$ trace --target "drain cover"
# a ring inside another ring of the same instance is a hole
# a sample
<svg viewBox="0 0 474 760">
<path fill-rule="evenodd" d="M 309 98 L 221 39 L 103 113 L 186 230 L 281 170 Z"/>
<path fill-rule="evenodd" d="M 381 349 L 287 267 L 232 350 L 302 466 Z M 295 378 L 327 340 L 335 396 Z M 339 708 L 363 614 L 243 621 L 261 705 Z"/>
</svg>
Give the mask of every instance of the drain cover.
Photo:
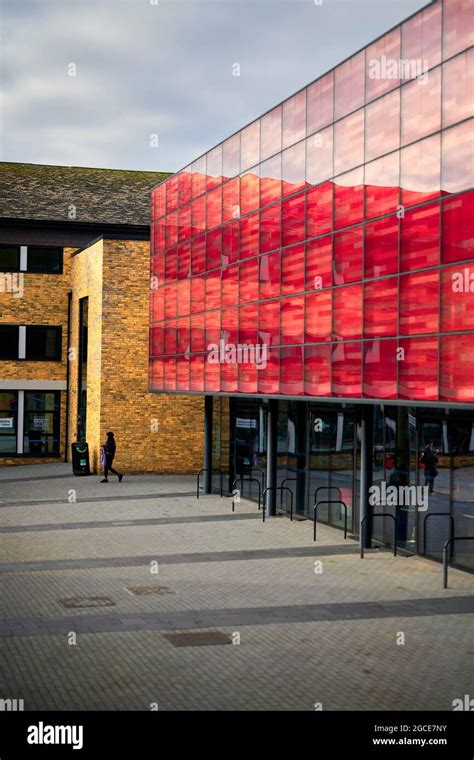
<svg viewBox="0 0 474 760">
<path fill-rule="evenodd" d="M 232 644 L 231 635 L 218 631 L 204 632 L 164 634 L 165 638 L 176 647 L 210 646 L 229 644 Z"/>
<path fill-rule="evenodd" d="M 162 594 L 173 594 L 174 592 L 169 588 L 165 586 L 142 586 L 138 587 L 129 587 L 126 589 L 136 595 Z"/>
<path fill-rule="evenodd" d="M 57 600 L 66 608 L 78 608 L 101 607 L 115 606 L 115 602 L 109 597 L 95 596 L 89 597 L 74 597 Z"/>
</svg>

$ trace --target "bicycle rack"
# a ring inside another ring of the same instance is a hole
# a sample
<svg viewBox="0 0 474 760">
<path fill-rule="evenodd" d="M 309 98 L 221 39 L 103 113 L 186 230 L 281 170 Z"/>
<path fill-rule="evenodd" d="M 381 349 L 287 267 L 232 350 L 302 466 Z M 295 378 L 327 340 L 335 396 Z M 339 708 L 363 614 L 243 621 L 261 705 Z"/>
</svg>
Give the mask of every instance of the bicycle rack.
<svg viewBox="0 0 474 760">
<path fill-rule="evenodd" d="M 328 504 L 326 505 L 335 504 L 341 504 L 344 508 L 344 539 L 348 538 L 347 537 L 347 518 L 348 514 L 347 510 L 348 508 L 344 501 L 340 500 L 322 500 L 316 503 L 313 508 L 313 541 L 316 541 L 316 528 L 317 508 L 322 504 Z"/>
<path fill-rule="evenodd" d="M 264 489 L 262 497 L 265 506 L 265 501 L 265 496 L 268 491 L 276 491 L 280 490 L 282 495 L 283 490 L 289 491 L 290 495 L 290 521 L 293 521 L 293 493 L 290 488 L 282 485 L 278 486 L 271 486 Z M 264 511 L 265 507 L 264 505 Z"/>
<path fill-rule="evenodd" d="M 287 477 L 283 479 L 281 483 L 281 488 L 284 486 L 285 482 L 296 482 L 297 478 Z M 280 510 L 282 507 L 283 497 L 283 493 L 281 490 L 280 492 Z"/>
<path fill-rule="evenodd" d="M 314 505 L 318 503 L 317 500 L 317 495 L 319 491 L 324 490 L 330 491 L 333 490 L 337 490 L 339 499 L 342 499 L 342 493 L 340 488 L 336 486 L 329 486 L 331 487 L 324 486 L 320 486 L 315 489 L 315 491 L 313 501 Z"/>
<path fill-rule="evenodd" d="M 448 580 L 448 548 L 451 543 L 453 544 L 457 540 L 474 540 L 474 536 L 459 536 L 457 537 L 453 536 L 446 541 L 443 547 L 443 588 L 447 590 Z M 452 552 L 451 554 L 451 560 L 452 558 Z"/>
<path fill-rule="evenodd" d="M 202 468 L 197 474 L 196 499 L 199 499 L 200 489 L 200 478 L 201 474 L 207 472 L 207 468 Z M 216 470 L 211 472 L 211 478 L 213 472 L 217 472 L 220 477 L 220 497 L 223 497 L 223 483 L 224 473 L 220 471 Z M 211 487 L 212 489 L 212 482 Z"/>
<path fill-rule="evenodd" d="M 252 477 L 252 473 L 255 471 L 259 472 L 261 476 L 261 486 L 262 492 L 263 492 L 265 485 L 265 474 L 264 470 L 258 467 L 251 467 L 249 473 L 250 477 Z"/>
<path fill-rule="evenodd" d="M 426 522 L 428 518 L 435 516 L 445 516 L 450 518 L 450 538 L 454 537 L 454 526 L 455 528 L 454 517 L 450 513 L 444 512 L 432 512 L 427 514 L 424 518 L 423 523 L 423 556 L 426 556 Z M 453 553 L 454 546 L 452 550 Z M 451 557 L 452 559 L 452 552 Z"/>
<path fill-rule="evenodd" d="M 367 519 L 371 519 L 374 517 L 380 517 L 384 518 L 388 517 L 394 520 L 394 556 L 397 556 L 397 525 L 398 521 L 397 517 L 391 514 L 383 513 L 374 513 L 365 515 L 362 519 L 360 524 L 361 526 L 360 530 L 361 532 L 360 538 L 361 542 L 360 553 L 360 558 L 363 559 L 364 557 L 364 542 L 363 529 L 364 523 Z"/>
<path fill-rule="evenodd" d="M 244 476 L 240 476 L 234 480 L 232 486 L 232 512 L 236 511 L 235 510 L 234 491 L 235 486 L 237 482 L 241 482 L 243 485 L 243 482 L 256 482 L 258 486 L 258 509 L 261 510 L 261 486 L 260 481 L 256 478 L 244 478 Z M 263 522 L 265 519 L 265 514 L 263 517 Z"/>
</svg>

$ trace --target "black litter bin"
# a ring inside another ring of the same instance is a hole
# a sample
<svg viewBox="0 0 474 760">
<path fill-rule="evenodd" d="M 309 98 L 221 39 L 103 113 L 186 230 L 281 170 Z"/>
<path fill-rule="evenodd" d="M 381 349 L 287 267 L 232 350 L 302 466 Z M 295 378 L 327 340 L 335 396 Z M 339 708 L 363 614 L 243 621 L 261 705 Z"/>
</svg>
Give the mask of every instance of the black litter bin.
<svg viewBox="0 0 474 760">
<path fill-rule="evenodd" d="M 89 447 L 87 442 L 82 441 L 80 442 L 75 442 L 71 444 L 72 454 L 72 466 L 74 475 L 78 476 L 81 475 L 90 475 Z"/>
</svg>

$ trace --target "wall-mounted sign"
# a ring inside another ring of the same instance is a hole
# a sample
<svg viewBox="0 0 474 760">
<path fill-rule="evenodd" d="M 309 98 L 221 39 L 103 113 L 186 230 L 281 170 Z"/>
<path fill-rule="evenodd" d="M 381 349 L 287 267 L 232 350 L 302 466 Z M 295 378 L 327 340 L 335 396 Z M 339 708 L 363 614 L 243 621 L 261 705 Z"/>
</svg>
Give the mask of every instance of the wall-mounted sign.
<svg viewBox="0 0 474 760">
<path fill-rule="evenodd" d="M 13 429 L 14 418 L 10 418 L 2 417 L 4 418 L 0 418 L 0 428 L 6 428 Z"/>
<path fill-rule="evenodd" d="M 236 427 L 239 428 L 244 428 L 248 429 L 257 427 L 257 420 L 255 419 L 245 418 L 241 418 L 237 417 L 236 420 Z"/>
</svg>

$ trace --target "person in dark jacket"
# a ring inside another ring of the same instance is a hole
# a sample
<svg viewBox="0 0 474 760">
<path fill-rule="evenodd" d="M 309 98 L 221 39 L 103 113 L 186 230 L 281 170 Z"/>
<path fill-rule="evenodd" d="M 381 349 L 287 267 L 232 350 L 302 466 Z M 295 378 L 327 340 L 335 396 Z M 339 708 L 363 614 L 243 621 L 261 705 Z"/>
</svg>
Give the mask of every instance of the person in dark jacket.
<svg viewBox="0 0 474 760">
<path fill-rule="evenodd" d="M 426 447 L 424 452 L 423 461 L 425 468 L 425 486 L 429 486 L 429 493 L 433 493 L 434 487 L 434 481 L 438 474 L 436 466 L 438 463 L 437 453 L 434 449 L 434 443 L 431 439 Z"/>
<path fill-rule="evenodd" d="M 116 450 L 116 445 L 113 432 L 107 432 L 107 439 L 103 447 L 105 461 L 103 465 L 104 467 L 104 478 L 99 482 L 103 483 L 108 482 L 108 473 L 109 471 L 117 476 L 120 483 L 123 478 L 123 474 L 118 473 L 112 466 Z"/>
</svg>

